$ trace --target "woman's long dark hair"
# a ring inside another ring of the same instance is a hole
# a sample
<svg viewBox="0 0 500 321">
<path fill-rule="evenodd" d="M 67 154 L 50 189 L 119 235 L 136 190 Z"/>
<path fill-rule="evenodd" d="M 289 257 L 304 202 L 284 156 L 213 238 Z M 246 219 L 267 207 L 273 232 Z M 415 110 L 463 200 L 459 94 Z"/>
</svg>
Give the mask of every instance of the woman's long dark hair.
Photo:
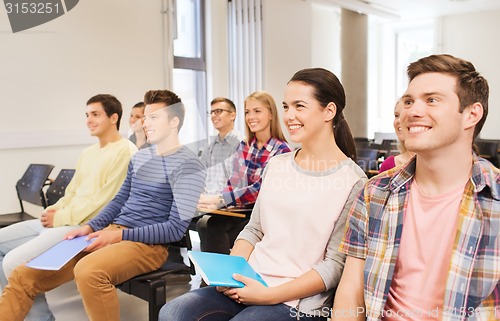
<svg viewBox="0 0 500 321">
<path fill-rule="evenodd" d="M 346 102 L 345 92 L 343 87 L 338 78 L 331 72 L 322 68 L 309 68 L 307 69 L 303 69 L 295 73 L 289 82 L 295 81 L 304 83 L 313 87 L 315 99 L 318 100 L 322 107 L 326 107 L 331 101 L 335 104 L 337 108 L 336 114 L 332 122 L 335 141 L 338 146 L 345 155 L 356 161 L 356 149 L 354 140 L 348 124 L 344 117 L 343 112 Z"/>
</svg>

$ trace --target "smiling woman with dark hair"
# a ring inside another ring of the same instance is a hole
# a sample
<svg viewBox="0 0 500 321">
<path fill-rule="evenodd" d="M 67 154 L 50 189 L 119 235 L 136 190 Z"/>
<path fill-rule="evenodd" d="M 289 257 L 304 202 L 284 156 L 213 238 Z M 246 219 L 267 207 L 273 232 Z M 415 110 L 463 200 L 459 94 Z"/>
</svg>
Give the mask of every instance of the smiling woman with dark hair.
<svg viewBox="0 0 500 321">
<path fill-rule="evenodd" d="M 246 285 L 242 288 L 206 287 L 192 291 L 167 303 L 160 312 L 160 320 L 183 321 L 235 320 L 242 321 L 279 321 L 292 320 L 321 321 L 326 320 L 333 302 L 334 293 L 343 271 L 345 255 L 338 251 L 349 209 L 366 181 L 366 176 L 347 154 L 355 153 L 354 142 L 342 113 L 345 106 L 345 96 L 343 88 L 336 76 L 324 69 L 304 69 L 295 74 L 286 87 L 283 104 L 284 114 L 284 124 L 288 130 L 292 141 L 303 144 L 301 148 L 294 152 L 273 157 L 267 165 L 258 197 L 250 221 L 237 238 L 230 255 L 243 256 L 270 287 L 265 287 L 258 281 L 238 275 L 232 276 Z"/>
</svg>

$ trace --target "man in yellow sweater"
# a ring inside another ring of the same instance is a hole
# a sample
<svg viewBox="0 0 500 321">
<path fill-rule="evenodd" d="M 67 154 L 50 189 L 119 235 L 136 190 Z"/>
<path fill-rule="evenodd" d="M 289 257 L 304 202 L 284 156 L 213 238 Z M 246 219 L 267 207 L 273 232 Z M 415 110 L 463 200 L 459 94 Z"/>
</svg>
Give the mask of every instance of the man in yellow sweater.
<svg viewBox="0 0 500 321">
<path fill-rule="evenodd" d="M 65 196 L 52 206 L 48 207 L 41 215 L 41 219 L 36 219 L 22 222 L 0 229 L 0 284 L 3 289 L 7 283 L 7 278 L 15 267 L 35 257 L 62 240 L 66 233 L 95 216 L 115 195 L 124 181 L 131 156 L 137 151 L 135 145 L 125 138 L 121 137 L 118 130 L 122 114 L 122 105 L 113 95 L 101 94 L 88 99 L 86 111 L 86 123 L 91 135 L 98 138 L 98 143 L 88 147 L 81 154 L 78 161 L 75 174 L 66 190 Z M 43 295 L 36 298 L 34 305 L 26 320 L 54 320 Z"/>
</svg>

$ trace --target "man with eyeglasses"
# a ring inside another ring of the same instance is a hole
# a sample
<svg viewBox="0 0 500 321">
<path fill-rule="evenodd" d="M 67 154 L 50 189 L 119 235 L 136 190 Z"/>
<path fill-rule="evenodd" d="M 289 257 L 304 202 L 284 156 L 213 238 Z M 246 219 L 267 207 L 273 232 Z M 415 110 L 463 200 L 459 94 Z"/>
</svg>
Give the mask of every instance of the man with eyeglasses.
<svg viewBox="0 0 500 321">
<path fill-rule="evenodd" d="M 214 127 L 219 132 L 211 140 L 210 144 L 204 148 L 199 159 L 207 169 L 206 183 L 204 192 L 208 194 L 218 194 L 224 189 L 230 174 L 230 159 L 241 141 L 244 137 L 234 128 L 234 122 L 236 118 L 236 108 L 234 104 L 230 99 L 222 97 L 217 97 L 212 100 L 209 114 Z"/>
<path fill-rule="evenodd" d="M 218 97 L 212 100 L 210 114 L 212 123 L 218 132 L 211 140 L 211 142 L 202 152 L 200 159 L 207 170 L 205 189 L 205 193 L 213 195 L 220 194 L 225 187 L 231 173 L 231 157 L 235 152 L 239 144 L 244 138 L 234 127 L 234 123 L 236 116 L 236 107 L 232 101 L 223 97 Z M 198 220 L 196 228 L 202 238 L 207 233 L 207 223 L 211 216 L 205 215 Z M 208 243 L 201 239 L 200 245 L 202 252 L 206 250 L 204 245 Z"/>
</svg>

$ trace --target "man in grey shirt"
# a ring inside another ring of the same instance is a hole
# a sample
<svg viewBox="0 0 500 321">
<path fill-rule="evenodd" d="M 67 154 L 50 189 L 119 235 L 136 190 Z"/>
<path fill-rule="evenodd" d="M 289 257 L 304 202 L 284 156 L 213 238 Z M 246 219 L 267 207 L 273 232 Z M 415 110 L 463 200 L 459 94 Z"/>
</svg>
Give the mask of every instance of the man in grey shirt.
<svg viewBox="0 0 500 321">
<path fill-rule="evenodd" d="M 236 108 L 233 102 L 227 98 L 219 97 L 212 100 L 210 114 L 213 125 L 218 132 L 211 140 L 211 143 L 205 147 L 200 156 L 200 160 L 207 170 L 207 175 L 205 189 L 205 193 L 210 194 L 220 194 L 226 185 L 231 172 L 231 157 L 235 152 L 243 137 L 234 127 L 234 123 L 236 116 Z"/>
<path fill-rule="evenodd" d="M 219 135 L 214 136 L 210 144 L 201 153 L 200 160 L 207 170 L 205 189 L 204 193 L 211 194 L 220 194 L 226 185 L 232 170 L 232 157 L 241 141 L 244 137 L 234 128 L 234 123 L 236 116 L 236 108 L 233 102 L 227 98 L 220 97 L 212 99 L 210 114 L 212 122 Z M 198 220 L 196 228 L 200 237 L 200 246 L 202 251 L 207 250 L 207 224 L 211 217 L 210 215 L 205 215 Z M 210 249 L 217 247 L 217 244 L 210 244 Z"/>
</svg>

